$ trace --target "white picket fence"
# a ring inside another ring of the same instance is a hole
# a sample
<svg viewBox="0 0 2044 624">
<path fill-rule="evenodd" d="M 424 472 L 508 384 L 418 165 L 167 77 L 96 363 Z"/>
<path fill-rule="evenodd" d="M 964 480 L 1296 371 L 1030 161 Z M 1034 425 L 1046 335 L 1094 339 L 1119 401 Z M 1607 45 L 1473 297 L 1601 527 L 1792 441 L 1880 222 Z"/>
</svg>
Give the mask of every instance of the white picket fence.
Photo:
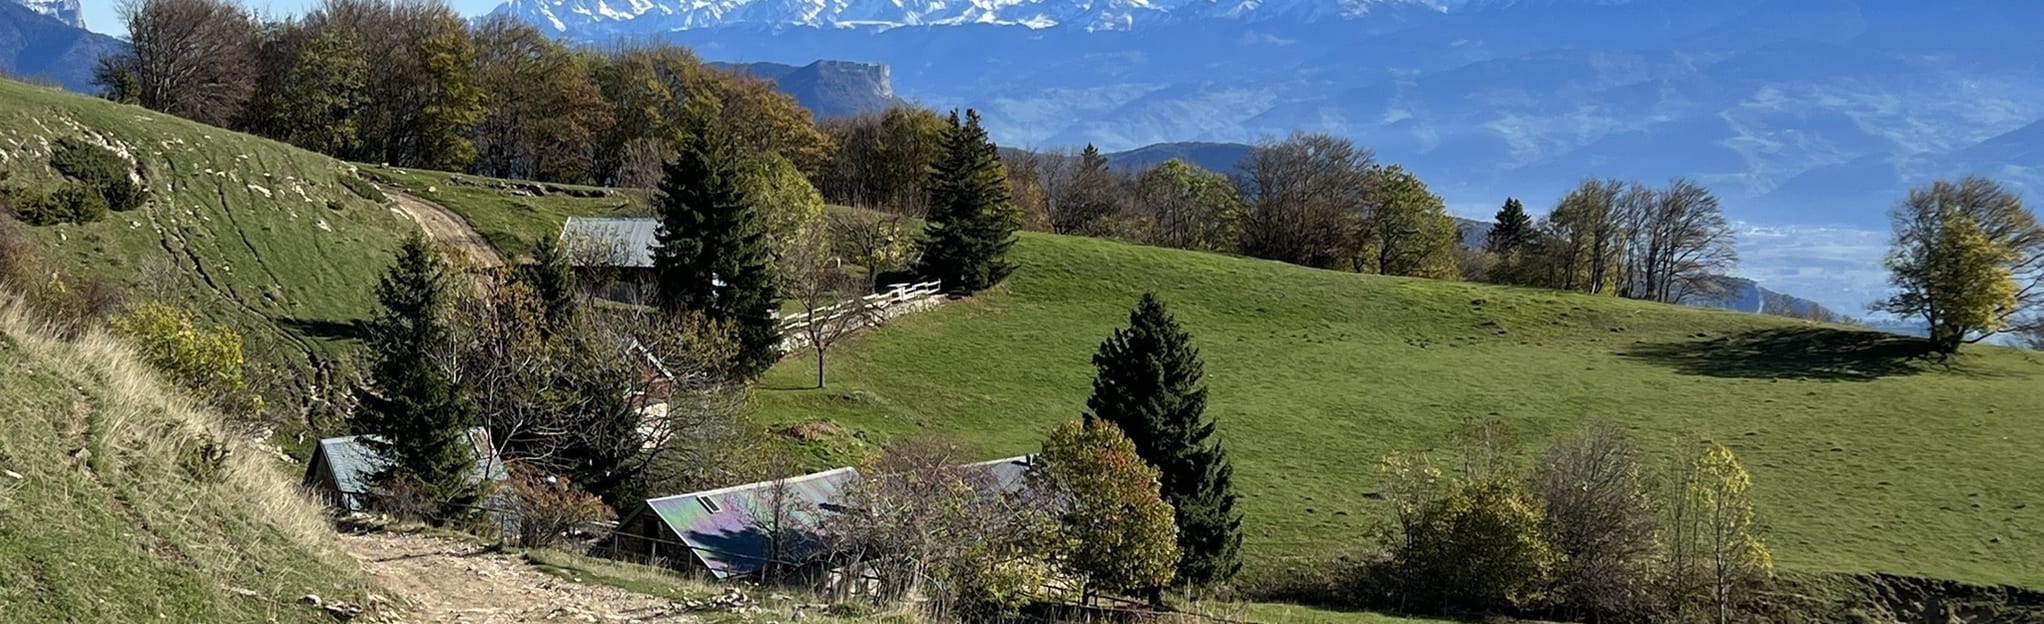
<svg viewBox="0 0 2044 624">
<path fill-rule="evenodd" d="M 871 326 L 902 315 L 932 307 L 943 299 L 938 280 L 917 283 L 898 284 L 883 292 L 867 295 L 855 300 L 846 300 L 817 310 L 816 321 L 833 321 L 852 315 L 862 316 L 861 326 Z M 778 316 L 782 337 L 782 351 L 793 352 L 807 347 L 809 338 L 806 331 L 811 321 L 810 315 L 801 311 Z"/>
</svg>

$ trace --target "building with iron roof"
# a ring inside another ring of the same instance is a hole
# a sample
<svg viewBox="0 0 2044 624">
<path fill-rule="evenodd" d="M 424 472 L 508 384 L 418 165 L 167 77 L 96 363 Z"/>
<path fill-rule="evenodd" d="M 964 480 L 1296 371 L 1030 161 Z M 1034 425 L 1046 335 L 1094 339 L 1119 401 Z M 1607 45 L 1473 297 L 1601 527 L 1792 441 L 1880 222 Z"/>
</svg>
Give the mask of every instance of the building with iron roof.
<svg viewBox="0 0 2044 624">
<path fill-rule="evenodd" d="M 377 456 L 363 440 L 381 440 L 379 436 L 340 436 L 320 440 L 308 465 L 303 482 L 327 501 L 330 506 L 343 513 L 367 512 L 375 492 L 373 480 L 377 474 L 389 466 L 388 461 Z M 476 453 L 477 461 L 469 476 L 471 483 L 497 482 L 508 479 L 507 469 L 496 455 L 486 429 L 478 427 L 470 430 L 467 436 Z"/>
</svg>

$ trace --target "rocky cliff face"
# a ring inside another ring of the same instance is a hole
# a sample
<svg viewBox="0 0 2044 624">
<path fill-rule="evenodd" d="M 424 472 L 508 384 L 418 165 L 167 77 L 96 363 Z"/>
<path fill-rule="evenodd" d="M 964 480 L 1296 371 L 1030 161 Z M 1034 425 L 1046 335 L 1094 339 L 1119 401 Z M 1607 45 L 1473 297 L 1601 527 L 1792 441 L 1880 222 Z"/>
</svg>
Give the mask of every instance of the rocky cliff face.
<svg viewBox="0 0 2044 624">
<path fill-rule="evenodd" d="M 35 11 L 56 19 L 74 28 L 86 29 L 79 0 L 13 0 Z"/>
</svg>

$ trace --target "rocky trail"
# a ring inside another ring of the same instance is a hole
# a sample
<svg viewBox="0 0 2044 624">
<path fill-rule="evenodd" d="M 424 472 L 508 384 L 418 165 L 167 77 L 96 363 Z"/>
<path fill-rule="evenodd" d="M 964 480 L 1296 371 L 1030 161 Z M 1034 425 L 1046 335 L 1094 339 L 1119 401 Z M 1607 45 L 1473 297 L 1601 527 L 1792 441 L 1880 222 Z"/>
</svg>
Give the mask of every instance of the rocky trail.
<svg viewBox="0 0 2044 624">
<path fill-rule="evenodd" d="M 690 623 L 702 621 L 685 613 L 685 607 L 672 601 L 604 586 L 582 584 L 539 572 L 517 555 L 494 552 L 473 544 L 408 534 L 373 533 L 341 536 L 342 543 L 378 584 L 395 594 L 394 599 L 376 609 L 372 621 L 394 624 L 503 624 L 532 622 L 637 623 Z"/>
</svg>

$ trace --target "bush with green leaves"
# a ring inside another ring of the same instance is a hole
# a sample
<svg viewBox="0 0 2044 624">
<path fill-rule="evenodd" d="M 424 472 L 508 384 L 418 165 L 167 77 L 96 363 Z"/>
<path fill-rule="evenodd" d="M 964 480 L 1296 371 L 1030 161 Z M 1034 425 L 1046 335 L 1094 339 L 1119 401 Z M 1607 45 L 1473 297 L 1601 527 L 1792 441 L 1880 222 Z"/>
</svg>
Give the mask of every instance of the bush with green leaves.
<svg viewBox="0 0 2044 624">
<path fill-rule="evenodd" d="M 134 182 L 131 174 L 132 168 L 128 161 L 108 148 L 74 137 L 63 137 L 58 140 L 52 150 L 50 164 L 54 169 L 94 190 L 101 196 L 106 207 L 116 211 L 128 211 L 141 207 L 146 197 L 144 189 Z"/>
<path fill-rule="evenodd" d="M 231 413 L 252 414 L 260 410 L 262 399 L 248 388 L 244 375 L 245 364 L 241 335 L 224 326 L 201 327 L 187 311 L 160 303 L 150 302 L 137 305 L 108 320 L 109 328 L 128 341 L 171 382 Z"/>
<path fill-rule="evenodd" d="M 1518 479 L 1509 474 L 1446 477 L 1423 458 L 1392 457 L 1384 462 L 1397 506 L 1397 532 L 1390 537 L 1392 583 L 1407 603 L 1443 611 L 1506 612 L 1539 606 L 1547 600 L 1552 578 L 1562 559 L 1544 533 L 1544 513 L 1539 501 L 1527 492 Z"/>
<path fill-rule="evenodd" d="M 78 184 L 64 184 L 51 193 L 41 193 L 17 189 L 11 193 L 14 213 L 24 222 L 36 226 L 43 226 L 67 223 L 78 224 L 95 222 L 105 217 L 108 209 L 107 200 L 96 189 Z"/>
</svg>

